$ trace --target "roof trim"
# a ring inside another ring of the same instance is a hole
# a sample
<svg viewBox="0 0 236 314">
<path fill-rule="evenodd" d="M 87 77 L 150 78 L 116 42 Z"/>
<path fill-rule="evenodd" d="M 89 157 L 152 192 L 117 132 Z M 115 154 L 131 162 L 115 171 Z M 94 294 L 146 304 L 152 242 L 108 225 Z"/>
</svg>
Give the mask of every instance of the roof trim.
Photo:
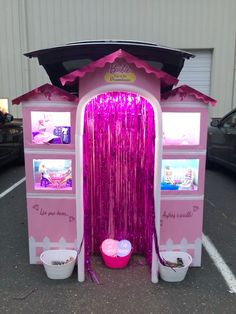
<svg viewBox="0 0 236 314">
<path fill-rule="evenodd" d="M 52 101 L 56 98 L 61 98 L 61 100 L 73 102 L 77 101 L 77 97 L 73 95 L 66 91 L 47 83 L 34 89 L 12 100 L 12 104 L 15 105 L 19 105 L 22 101 L 26 101 L 34 98 L 39 95 L 43 95 L 48 101 Z"/>
<path fill-rule="evenodd" d="M 182 85 L 172 90 L 161 95 L 161 99 L 163 100 L 167 100 L 170 97 L 174 96 L 179 95 L 182 99 L 188 95 L 193 97 L 197 100 L 201 101 L 206 104 L 211 104 L 211 106 L 215 106 L 217 102 L 216 100 L 210 97 L 191 87 L 187 85 Z"/>
<path fill-rule="evenodd" d="M 92 62 L 81 69 L 80 70 L 76 70 L 60 78 L 62 85 L 73 83 L 78 80 L 78 78 L 84 77 L 87 73 L 91 73 L 95 71 L 95 70 L 99 68 L 103 68 L 107 63 L 112 63 L 118 59 L 124 59 L 128 63 L 133 64 L 139 69 L 143 69 L 148 74 L 153 74 L 162 81 L 163 85 L 175 85 L 178 83 L 178 79 L 161 70 L 157 70 L 152 67 L 144 61 L 128 53 L 121 49 L 120 49 L 112 53 L 105 56 L 96 61 Z"/>
</svg>

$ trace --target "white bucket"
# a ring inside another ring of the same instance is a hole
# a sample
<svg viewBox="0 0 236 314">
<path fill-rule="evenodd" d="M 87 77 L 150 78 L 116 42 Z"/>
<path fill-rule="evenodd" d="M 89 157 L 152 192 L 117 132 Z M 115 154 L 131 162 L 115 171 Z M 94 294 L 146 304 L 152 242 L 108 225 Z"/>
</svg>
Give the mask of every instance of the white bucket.
<svg viewBox="0 0 236 314">
<path fill-rule="evenodd" d="M 42 262 L 48 278 L 53 279 L 65 279 L 71 276 L 72 273 L 75 265 L 77 255 L 77 251 L 73 250 L 65 249 L 57 249 L 53 250 L 49 250 L 45 251 L 40 255 L 40 259 Z"/>
<path fill-rule="evenodd" d="M 173 267 L 173 268 L 166 266 L 162 265 L 159 261 L 159 265 L 160 275 L 161 279 L 168 282 L 179 282 L 183 280 L 184 280 L 190 265 L 192 262 L 192 256 L 185 252 L 175 251 L 167 251 L 165 252 L 160 252 L 161 257 L 165 260 L 171 262 L 175 263 L 177 262 L 177 258 L 181 258 L 183 261 L 184 266 L 182 267 Z"/>
</svg>

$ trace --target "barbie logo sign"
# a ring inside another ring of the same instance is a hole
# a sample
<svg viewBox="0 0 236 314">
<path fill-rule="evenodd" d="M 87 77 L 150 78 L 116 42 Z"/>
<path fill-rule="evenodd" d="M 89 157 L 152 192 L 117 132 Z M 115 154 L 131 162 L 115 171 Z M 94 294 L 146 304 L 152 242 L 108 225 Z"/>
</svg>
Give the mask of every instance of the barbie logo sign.
<svg viewBox="0 0 236 314">
<path fill-rule="evenodd" d="M 104 78 L 106 82 L 110 83 L 121 82 L 133 82 L 136 80 L 136 76 L 135 74 L 127 63 L 121 62 L 116 62 L 112 64 L 111 64 L 107 72 L 106 73 Z"/>
</svg>

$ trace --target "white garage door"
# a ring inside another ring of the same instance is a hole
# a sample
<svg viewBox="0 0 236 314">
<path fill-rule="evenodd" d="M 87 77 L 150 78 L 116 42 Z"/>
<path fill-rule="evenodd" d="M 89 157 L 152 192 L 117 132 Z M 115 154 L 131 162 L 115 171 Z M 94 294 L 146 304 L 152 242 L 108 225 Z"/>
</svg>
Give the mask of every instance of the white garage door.
<svg viewBox="0 0 236 314">
<path fill-rule="evenodd" d="M 210 95 L 211 70 L 212 55 L 212 51 L 210 50 L 187 50 L 191 53 L 195 55 L 195 58 L 192 58 L 188 60 L 185 60 L 185 63 L 181 73 L 180 74 L 178 79 L 180 80 L 179 84 L 177 85 L 181 85 L 186 84 L 198 90 L 207 95 Z"/>
</svg>

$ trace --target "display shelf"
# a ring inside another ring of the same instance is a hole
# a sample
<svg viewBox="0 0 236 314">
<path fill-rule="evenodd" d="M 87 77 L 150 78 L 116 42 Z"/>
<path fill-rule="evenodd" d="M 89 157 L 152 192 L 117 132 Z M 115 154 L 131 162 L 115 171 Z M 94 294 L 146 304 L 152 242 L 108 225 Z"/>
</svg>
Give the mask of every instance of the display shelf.
<svg viewBox="0 0 236 314">
<path fill-rule="evenodd" d="M 71 116 L 70 112 L 51 112 L 39 111 L 31 112 L 31 121 L 32 139 L 32 143 L 39 145 L 48 143 L 56 145 L 71 144 Z"/>
<path fill-rule="evenodd" d="M 202 128 L 202 125 L 206 125 L 207 122 L 206 117 L 206 110 L 203 108 L 180 108 L 173 107 L 169 106 L 163 106 L 163 138 L 162 136 L 163 149 L 164 151 L 173 150 L 190 150 L 192 151 L 201 149 L 202 150 L 206 149 L 206 128 Z"/>
<path fill-rule="evenodd" d="M 38 152 L 34 153 L 26 154 L 26 161 L 29 166 L 27 167 L 26 174 L 28 179 L 27 184 L 28 191 L 31 193 L 43 193 L 70 194 L 75 192 L 74 175 L 74 170 L 75 160 L 74 155 L 65 154 L 61 154 L 61 157 L 56 154 L 43 154 Z"/>
<path fill-rule="evenodd" d="M 75 134 L 75 106 L 67 104 L 54 109 L 53 107 L 47 108 L 41 104 L 37 104 L 39 105 L 33 107 L 29 106 L 23 108 L 23 114 L 24 120 L 29 121 L 26 125 L 24 135 L 24 142 L 25 148 L 38 149 L 36 150 L 52 149 L 50 150 L 58 149 L 63 150 L 74 149 L 75 145 L 74 132 Z"/>
<path fill-rule="evenodd" d="M 191 154 L 180 154 L 164 154 L 162 161 L 161 176 L 161 194 L 186 195 L 192 195 L 196 194 L 201 195 L 204 191 L 204 180 L 203 176 L 205 164 L 205 158 L 203 155 L 191 153 Z"/>
</svg>

